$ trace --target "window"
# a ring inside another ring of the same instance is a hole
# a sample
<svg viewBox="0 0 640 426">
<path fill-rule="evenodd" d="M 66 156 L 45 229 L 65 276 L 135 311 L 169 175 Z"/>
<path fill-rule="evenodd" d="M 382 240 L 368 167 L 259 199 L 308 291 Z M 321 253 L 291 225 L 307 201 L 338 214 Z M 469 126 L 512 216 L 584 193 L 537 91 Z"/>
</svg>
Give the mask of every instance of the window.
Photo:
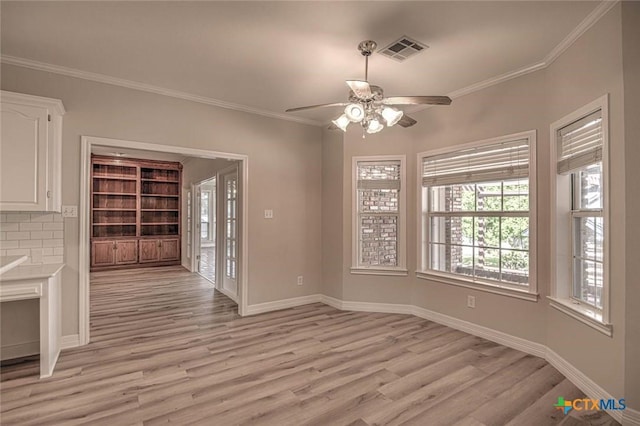
<svg viewBox="0 0 640 426">
<path fill-rule="evenodd" d="M 354 157 L 353 162 L 354 178 L 353 191 L 354 213 L 353 227 L 354 231 L 352 273 L 395 275 L 407 275 L 404 244 L 405 227 L 404 208 L 405 201 L 403 185 L 404 179 L 404 156 L 386 156 L 384 157 Z"/>
<path fill-rule="evenodd" d="M 420 224 L 422 229 L 421 259 L 419 277 L 431 279 L 438 278 L 446 282 L 508 294 L 527 299 L 536 299 L 523 293 L 535 293 L 535 264 L 531 249 L 535 244 L 535 162 L 533 158 L 535 151 L 535 132 L 527 132 L 436 152 L 419 154 L 419 159 L 422 175 L 422 219 Z"/>
<path fill-rule="evenodd" d="M 551 136 L 556 145 L 552 152 L 552 161 L 557 165 L 551 187 L 555 192 L 552 198 L 554 212 L 552 226 L 553 249 L 552 260 L 554 269 L 551 302 L 552 306 L 610 336 L 613 330 L 608 322 L 608 289 L 607 254 L 607 196 L 605 183 L 607 179 L 607 99 L 606 95 L 551 125 Z"/>
</svg>

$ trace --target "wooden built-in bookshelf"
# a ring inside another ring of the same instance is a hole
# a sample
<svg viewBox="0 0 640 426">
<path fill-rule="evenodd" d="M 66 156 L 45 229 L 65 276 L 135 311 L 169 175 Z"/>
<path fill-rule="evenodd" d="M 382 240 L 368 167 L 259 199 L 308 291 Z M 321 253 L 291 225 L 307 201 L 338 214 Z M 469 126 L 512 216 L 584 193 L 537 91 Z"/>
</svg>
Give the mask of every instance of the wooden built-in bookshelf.
<svg viewBox="0 0 640 426">
<path fill-rule="evenodd" d="M 91 190 L 91 270 L 107 268 L 164 265 L 180 263 L 181 211 L 181 189 L 182 167 L 180 163 L 101 156 L 94 155 L 92 159 Z"/>
</svg>

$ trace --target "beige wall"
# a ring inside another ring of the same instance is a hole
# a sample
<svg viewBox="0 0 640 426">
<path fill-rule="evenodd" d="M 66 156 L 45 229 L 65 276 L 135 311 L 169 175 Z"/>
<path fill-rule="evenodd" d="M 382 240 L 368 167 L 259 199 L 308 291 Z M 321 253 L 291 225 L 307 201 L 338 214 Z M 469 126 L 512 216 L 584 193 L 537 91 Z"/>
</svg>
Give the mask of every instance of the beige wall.
<svg viewBox="0 0 640 426">
<path fill-rule="evenodd" d="M 450 107 L 434 107 L 412 114 L 419 123 L 410 129 L 391 128 L 363 140 L 358 126 L 352 126 L 344 136 L 342 186 L 334 183 L 332 188 L 322 187 L 325 194 L 342 190 L 343 225 L 343 300 L 355 301 L 411 304 L 546 345 L 617 398 L 625 396 L 625 353 L 625 158 L 620 5 L 617 5 L 547 68 L 456 99 Z M 538 247 L 537 279 L 540 297 L 536 303 L 416 278 L 414 274 L 417 257 L 416 154 L 423 151 L 495 137 L 529 130 L 537 130 L 537 205 Z M 616 189 L 611 191 L 611 312 L 615 337 L 608 337 L 548 306 L 547 297 L 550 293 L 550 181 L 551 177 L 549 127 L 551 123 L 607 93 L 610 94 L 611 187 Z M 407 154 L 407 219 L 408 277 L 359 276 L 350 274 L 352 241 L 351 228 L 351 160 L 355 155 Z M 638 353 L 637 336 L 631 346 L 627 336 L 627 356 Z M 476 309 L 466 309 L 466 295 L 476 295 Z M 627 164 L 638 163 L 638 152 L 633 157 L 627 146 Z M 336 241 L 331 241 L 332 247 L 323 247 L 324 252 L 339 249 Z M 627 367 L 627 383 L 629 372 L 637 373 L 636 367 Z M 336 165 L 322 164 L 326 171 Z M 638 246 L 631 251 L 638 258 Z"/>
<path fill-rule="evenodd" d="M 610 292 L 611 320 L 614 327 L 612 339 L 572 319 L 552 308 L 548 308 L 547 346 L 579 369 L 614 396 L 624 397 L 624 390 L 625 276 L 625 158 L 623 97 L 620 5 L 617 5 L 547 69 L 547 104 L 550 122 L 555 121 L 609 92 L 609 132 L 610 178 L 609 182 L 610 218 Z"/>
<path fill-rule="evenodd" d="M 324 129 L 322 135 L 322 257 L 323 291 L 325 295 L 341 299 L 343 298 L 343 287 L 342 283 L 343 271 L 342 259 L 343 253 L 343 223 L 342 219 L 343 209 L 342 189 L 343 179 L 343 139 L 341 133 Z"/>
<path fill-rule="evenodd" d="M 625 249 L 626 265 L 626 288 L 625 372 L 625 395 L 628 405 L 640 412 L 640 350 L 640 309 L 638 305 L 640 298 L 640 279 L 638 279 L 638 261 L 640 257 L 640 227 L 637 222 L 640 210 L 640 193 L 638 186 L 640 179 L 640 169 L 639 165 L 640 153 L 640 53 L 640 2 L 622 2 L 622 38 L 624 85 L 625 151 L 625 181 L 629 183 L 626 187 L 626 245 Z"/>
<path fill-rule="evenodd" d="M 80 170 L 80 135 L 88 135 L 249 155 L 248 209 L 249 255 L 249 305 L 258 303 L 318 293 L 321 285 L 321 130 L 317 127 L 288 122 L 104 84 L 2 64 L 2 86 L 5 90 L 61 99 L 67 111 L 63 127 L 62 202 L 66 205 L 79 204 Z M 63 274 L 63 310 L 62 327 L 64 336 L 78 333 L 78 264 L 79 224 L 77 219 L 66 219 L 65 224 L 65 261 L 67 265 Z M 264 208 L 274 209 L 275 219 L 267 221 L 262 217 Z M 305 286 L 296 286 L 297 275 L 305 275 Z"/>
</svg>

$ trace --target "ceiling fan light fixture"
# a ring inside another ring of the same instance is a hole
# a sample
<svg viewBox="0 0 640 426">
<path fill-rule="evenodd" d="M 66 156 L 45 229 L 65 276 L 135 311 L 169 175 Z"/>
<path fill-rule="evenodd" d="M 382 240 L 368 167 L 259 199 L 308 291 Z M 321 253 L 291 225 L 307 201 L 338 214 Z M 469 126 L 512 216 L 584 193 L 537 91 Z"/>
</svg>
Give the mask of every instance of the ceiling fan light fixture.
<svg viewBox="0 0 640 426">
<path fill-rule="evenodd" d="M 347 128 L 347 127 L 351 121 L 347 116 L 346 114 L 342 114 L 341 116 L 334 120 L 332 120 L 332 123 L 344 132 L 346 132 Z"/>
<path fill-rule="evenodd" d="M 348 119 L 352 122 L 360 122 L 364 119 L 365 111 L 362 105 L 354 103 L 350 103 L 345 109 L 344 112 Z"/>
<path fill-rule="evenodd" d="M 403 116 L 403 111 L 390 107 L 384 107 L 381 113 L 382 117 L 384 118 L 386 122 L 388 127 L 390 127 L 398 123 L 398 122 Z"/>
<path fill-rule="evenodd" d="M 370 120 L 367 126 L 366 132 L 371 134 L 380 132 L 384 127 L 384 126 L 378 119 L 374 118 L 375 119 Z"/>
</svg>

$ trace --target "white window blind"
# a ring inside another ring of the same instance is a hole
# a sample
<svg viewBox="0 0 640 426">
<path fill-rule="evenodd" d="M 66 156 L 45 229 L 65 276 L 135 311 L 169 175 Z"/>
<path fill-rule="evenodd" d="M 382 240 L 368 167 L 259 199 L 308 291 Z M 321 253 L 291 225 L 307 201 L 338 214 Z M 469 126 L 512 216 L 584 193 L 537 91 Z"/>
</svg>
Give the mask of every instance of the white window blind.
<svg viewBox="0 0 640 426">
<path fill-rule="evenodd" d="M 527 177 L 529 173 L 529 147 L 527 139 L 522 139 L 460 150 L 452 152 L 423 158 L 423 186 L 436 186 L 456 184 L 484 182 L 495 180 L 513 179 Z"/>
<path fill-rule="evenodd" d="M 565 174 L 588 165 L 596 163 L 602 160 L 603 137 L 602 122 L 602 110 L 597 111 L 574 122 L 558 130 L 558 142 L 557 146 L 558 152 L 558 157 L 557 171 L 561 174 Z"/>
</svg>

